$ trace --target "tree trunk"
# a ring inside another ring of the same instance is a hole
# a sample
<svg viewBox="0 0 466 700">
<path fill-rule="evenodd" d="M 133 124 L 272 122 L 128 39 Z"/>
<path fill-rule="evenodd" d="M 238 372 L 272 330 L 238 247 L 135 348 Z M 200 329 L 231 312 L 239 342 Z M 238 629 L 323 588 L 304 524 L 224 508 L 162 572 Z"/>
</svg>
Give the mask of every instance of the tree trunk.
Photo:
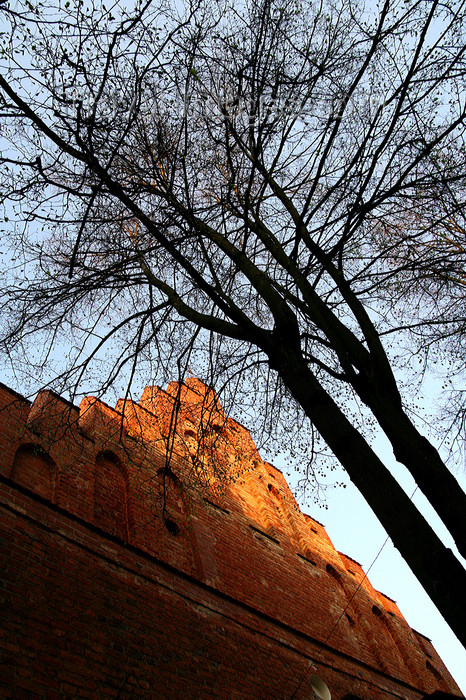
<svg viewBox="0 0 466 700">
<path fill-rule="evenodd" d="M 412 571 L 460 641 L 466 648 L 466 607 L 463 602 L 466 589 L 466 572 L 451 550 L 445 547 L 438 537 L 388 470 L 321 385 L 298 353 L 288 347 L 275 345 L 268 347 L 268 352 L 271 366 L 278 371 L 285 384 L 306 413 L 348 473 L 351 479 L 368 503 Z"/>
<path fill-rule="evenodd" d="M 466 494 L 458 482 L 445 465 L 434 446 L 424 437 L 417 430 L 401 407 L 396 406 L 383 394 L 374 401 L 372 397 L 367 403 L 391 443 L 396 459 L 406 467 L 451 534 L 461 555 L 466 559 Z"/>
</svg>

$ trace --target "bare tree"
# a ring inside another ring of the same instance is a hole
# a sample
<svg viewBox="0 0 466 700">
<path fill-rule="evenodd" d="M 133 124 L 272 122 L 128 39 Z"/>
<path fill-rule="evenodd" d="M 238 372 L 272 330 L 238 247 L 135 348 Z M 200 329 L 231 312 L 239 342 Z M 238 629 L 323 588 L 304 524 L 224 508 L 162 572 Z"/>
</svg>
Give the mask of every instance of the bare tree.
<svg viewBox="0 0 466 700">
<path fill-rule="evenodd" d="M 466 496 L 433 446 L 415 427 L 399 389 L 400 370 L 385 337 L 399 338 L 411 324 L 392 281 L 412 269 L 413 261 L 402 253 L 411 237 L 420 241 L 424 224 L 413 212 L 428 211 L 432 233 L 459 210 L 456 194 L 464 184 L 464 170 L 457 159 L 442 168 L 435 154 L 464 141 L 465 94 L 464 2 L 387 1 L 370 13 L 353 2 L 311 3 L 307 0 L 249 0 L 239 5 L 193 0 L 183 9 L 160 0 L 123 8 L 118 2 L 108 9 L 83 2 L 36 6 L 28 2 L 2 8 L 11 30 L 3 38 L 0 78 L 3 152 L 2 199 L 7 217 L 14 221 L 7 231 L 17 262 L 8 257 L 2 307 L 5 317 L 1 344 L 14 363 L 23 357 L 34 372 L 34 350 L 41 344 L 35 367 L 43 365 L 56 345 L 66 342 L 70 355 L 60 378 L 75 389 L 94 380 L 94 390 L 104 391 L 127 369 L 130 386 L 137 371 L 157 379 L 177 366 L 182 374 L 192 366 L 218 389 L 232 390 L 236 401 L 253 394 L 265 408 L 264 424 L 270 432 L 296 406 L 341 462 L 438 608 L 461 640 L 466 643 L 465 571 L 451 551 L 446 549 L 366 441 L 363 423 L 371 418 L 385 431 L 397 459 L 407 467 L 466 557 Z M 429 327 L 429 318 L 422 317 L 417 329 Z M 436 192 L 446 193 L 439 209 Z"/>
<path fill-rule="evenodd" d="M 465 146 L 462 138 L 443 144 L 441 150 L 431 155 L 432 166 L 436 168 L 441 176 L 435 183 L 427 182 L 409 206 L 399 213 L 393 211 L 392 220 L 386 218 L 374 227 L 374 243 L 384 261 L 387 288 L 393 293 L 384 300 L 378 293 L 378 302 L 383 305 L 386 316 L 396 315 L 403 319 L 406 348 L 405 356 L 418 371 L 410 371 L 409 380 L 417 385 L 423 380 L 426 370 L 443 389 L 437 398 L 442 409 L 436 419 L 440 427 L 439 434 L 451 455 L 458 458 L 464 450 L 465 422 L 466 417 L 464 387 L 466 260 L 465 188 L 461 172 L 464 167 Z M 394 317 L 384 332 L 386 341 L 394 333 L 400 338 L 400 324 L 394 321 Z M 453 175 L 453 182 L 447 174 Z"/>
</svg>

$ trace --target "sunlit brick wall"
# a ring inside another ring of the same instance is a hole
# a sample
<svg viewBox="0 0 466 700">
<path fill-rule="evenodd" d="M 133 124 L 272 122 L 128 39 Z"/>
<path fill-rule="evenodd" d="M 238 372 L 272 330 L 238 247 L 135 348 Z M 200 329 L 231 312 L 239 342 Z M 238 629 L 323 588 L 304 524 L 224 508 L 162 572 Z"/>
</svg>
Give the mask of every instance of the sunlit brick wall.
<svg viewBox="0 0 466 700">
<path fill-rule="evenodd" d="M 373 589 L 358 563 L 337 552 L 321 524 L 301 512 L 281 472 L 261 459 L 247 430 L 224 415 L 214 394 L 193 378 L 185 385 L 146 389 L 140 403 L 118 401 L 116 410 L 93 398 L 84 399 L 78 409 L 50 392 L 41 392 L 33 403 L 0 386 L 1 557 L 2 611 L 0 697 L 168 697 L 312 698 L 312 678 L 316 673 L 337 700 L 349 694 L 365 699 L 391 697 L 420 698 L 436 689 L 461 694 L 427 638 L 411 630 L 393 601 Z M 174 432 L 172 410 L 177 396 L 180 400 Z"/>
</svg>

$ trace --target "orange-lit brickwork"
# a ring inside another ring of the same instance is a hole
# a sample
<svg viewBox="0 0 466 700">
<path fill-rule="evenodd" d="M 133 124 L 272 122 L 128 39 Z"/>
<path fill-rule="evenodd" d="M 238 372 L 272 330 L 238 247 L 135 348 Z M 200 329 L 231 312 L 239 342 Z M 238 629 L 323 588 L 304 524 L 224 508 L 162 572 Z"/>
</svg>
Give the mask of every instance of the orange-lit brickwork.
<svg viewBox="0 0 466 700">
<path fill-rule="evenodd" d="M 214 394 L 196 379 L 189 379 L 186 385 L 170 384 L 167 390 L 147 387 L 139 403 L 119 401 L 115 409 L 94 398 L 85 398 L 77 408 L 50 392 L 41 392 L 32 403 L 0 385 L 1 596 L 0 689 L 1 698 L 277 698 L 288 700 L 325 696 L 323 682 L 334 699 L 422 698 L 438 690 L 461 697 L 461 693 L 428 639 L 411 629 L 394 602 L 371 586 L 358 563 L 336 550 L 322 526 L 300 510 L 281 472 L 261 459 L 250 436 L 240 424 L 224 416 Z M 174 397 L 180 397 L 174 432 Z"/>
</svg>

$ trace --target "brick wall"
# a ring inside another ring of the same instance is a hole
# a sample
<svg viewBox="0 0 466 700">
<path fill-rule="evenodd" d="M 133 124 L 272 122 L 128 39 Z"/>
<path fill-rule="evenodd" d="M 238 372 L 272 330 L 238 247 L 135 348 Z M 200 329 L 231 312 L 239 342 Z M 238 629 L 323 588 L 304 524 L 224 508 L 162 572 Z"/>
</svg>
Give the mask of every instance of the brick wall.
<svg viewBox="0 0 466 700">
<path fill-rule="evenodd" d="M 312 698 L 312 677 L 319 676 L 336 700 L 350 695 L 362 698 L 419 698 L 438 689 L 462 695 L 429 641 L 411 629 L 393 601 L 373 589 L 358 563 L 336 551 L 322 525 L 300 511 L 281 472 L 261 459 L 247 430 L 223 414 L 215 395 L 194 378 L 181 387 L 174 383 L 164 391 L 154 386 L 146 389 L 139 403 L 119 401 L 115 410 L 94 398 L 83 399 L 79 409 L 50 392 L 41 392 L 32 404 L 8 389 L 0 386 L 0 524 L 1 570 L 0 697 L 290 698 Z M 178 405 L 176 427 L 173 431 L 173 405 Z"/>
</svg>

